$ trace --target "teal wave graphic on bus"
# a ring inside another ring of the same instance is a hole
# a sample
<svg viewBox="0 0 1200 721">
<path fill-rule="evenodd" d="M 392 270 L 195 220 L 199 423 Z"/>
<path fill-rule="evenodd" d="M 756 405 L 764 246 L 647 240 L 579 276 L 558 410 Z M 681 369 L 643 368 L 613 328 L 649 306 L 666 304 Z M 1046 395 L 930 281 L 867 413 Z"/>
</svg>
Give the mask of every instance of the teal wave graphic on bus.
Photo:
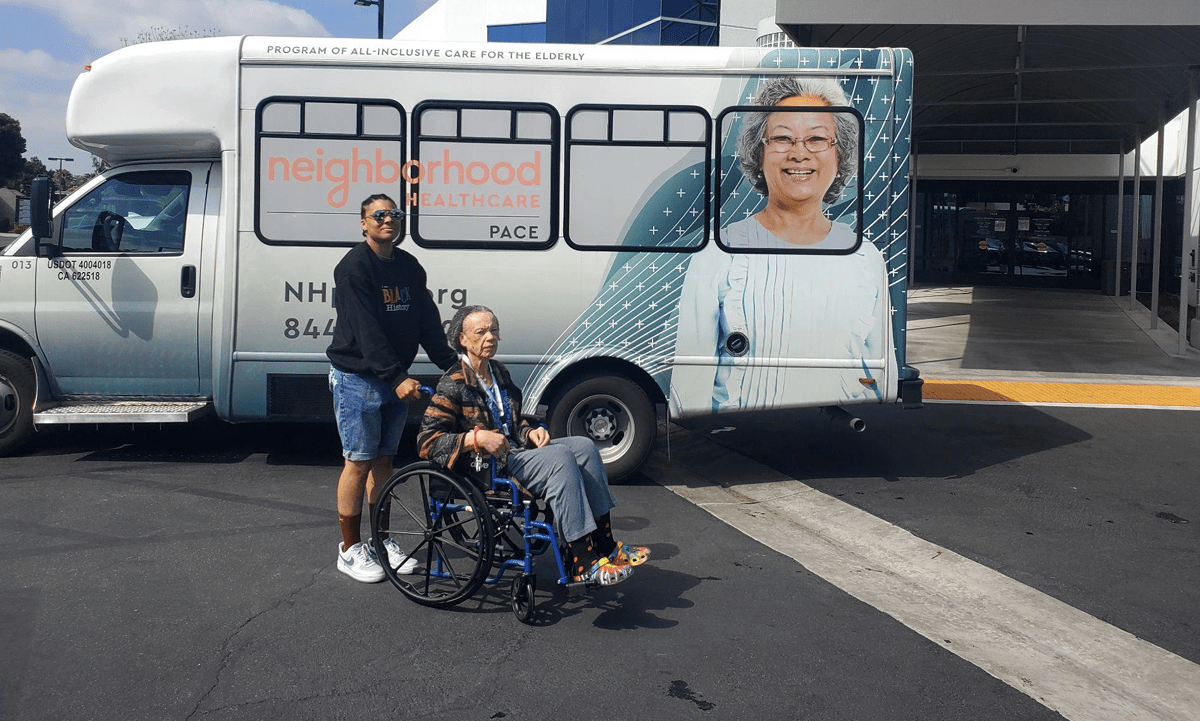
<svg viewBox="0 0 1200 721">
<path fill-rule="evenodd" d="M 912 68 L 907 51 L 782 49 L 763 58 L 762 67 L 794 67 L 802 86 L 812 86 L 814 77 L 837 87 L 834 104 L 854 109 L 843 113 L 856 127 L 855 169 L 821 209 L 831 228 L 825 240 L 841 239 L 845 246 L 826 251 L 792 250 L 758 221 L 769 201 L 741 170 L 738 139 L 757 99 L 787 75 L 767 75 L 737 80 L 737 105 L 713 109 L 720 158 L 710 177 L 703 162 L 682 163 L 663 172 L 641 199 L 622 232 L 621 243 L 639 250 L 617 253 L 595 298 L 549 350 L 529 386 L 539 393 L 557 369 L 589 357 L 621 358 L 648 370 L 678 416 L 789 405 L 820 405 L 883 400 L 884 370 L 902 367 L 907 251 L 908 128 L 912 125 L 909 95 Z M 718 238 L 705 238 L 707 191 L 696 178 L 714 177 Z M 838 74 L 840 69 L 878 68 L 874 75 Z M 799 108 L 785 119 L 818 115 L 810 108 Z M 653 252 L 658 250 L 702 247 L 698 252 Z M 756 242 L 773 243 L 771 252 L 759 252 Z M 833 72 L 817 76 L 806 70 L 818 66 Z M 892 61 L 909 66 L 893 76 Z"/>
</svg>

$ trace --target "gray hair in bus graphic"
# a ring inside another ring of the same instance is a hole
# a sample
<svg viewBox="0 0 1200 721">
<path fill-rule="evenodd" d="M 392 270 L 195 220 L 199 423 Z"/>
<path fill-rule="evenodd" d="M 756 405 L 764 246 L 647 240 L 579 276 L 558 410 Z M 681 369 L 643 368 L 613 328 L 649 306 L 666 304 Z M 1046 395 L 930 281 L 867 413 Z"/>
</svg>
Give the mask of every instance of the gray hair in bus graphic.
<svg viewBox="0 0 1200 721">
<path fill-rule="evenodd" d="M 753 104 L 760 106 L 780 106 L 786 98 L 806 97 L 821 101 L 823 105 L 831 107 L 849 107 L 850 101 L 836 80 L 830 77 L 787 76 L 771 79 L 757 91 Z M 769 193 L 762 167 L 766 127 L 771 113 L 755 111 L 745 114 L 737 145 L 739 161 L 742 172 L 755 189 L 766 197 Z M 833 113 L 836 127 L 836 141 L 833 148 L 838 157 L 838 169 L 836 177 L 823 198 L 826 204 L 835 202 L 856 172 L 858 160 L 858 128 L 854 117 L 848 113 Z"/>
</svg>

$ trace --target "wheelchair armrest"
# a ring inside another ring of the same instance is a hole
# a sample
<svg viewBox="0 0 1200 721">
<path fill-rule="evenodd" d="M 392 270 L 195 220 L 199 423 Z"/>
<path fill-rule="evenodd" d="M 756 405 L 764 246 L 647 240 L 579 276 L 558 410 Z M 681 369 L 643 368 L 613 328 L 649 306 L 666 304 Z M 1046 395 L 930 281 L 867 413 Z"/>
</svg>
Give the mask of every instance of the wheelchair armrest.
<svg viewBox="0 0 1200 721">
<path fill-rule="evenodd" d="M 522 414 L 522 419 L 529 421 L 533 426 L 545 425 L 548 411 L 548 406 L 544 404 L 540 404 L 535 407 L 533 412 Z"/>
</svg>

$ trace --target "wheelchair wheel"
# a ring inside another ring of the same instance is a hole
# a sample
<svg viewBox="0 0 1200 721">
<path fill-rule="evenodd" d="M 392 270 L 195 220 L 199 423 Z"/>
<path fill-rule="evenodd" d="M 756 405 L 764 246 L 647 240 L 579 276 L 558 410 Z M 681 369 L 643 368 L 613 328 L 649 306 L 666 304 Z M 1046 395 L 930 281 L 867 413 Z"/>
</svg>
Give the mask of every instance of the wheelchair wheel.
<svg viewBox="0 0 1200 721">
<path fill-rule="evenodd" d="M 510 592 L 511 607 L 518 620 L 526 624 L 530 623 L 534 615 L 536 586 L 536 575 L 532 574 L 528 575 L 521 574 L 514 578 Z"/>
<path fill-rule="evenodd" d="M 382 559 L 387 558 L 385 541 L 392 539 L 407 557 L 416 559 L 419 565 L 411 574 L 401 574 L 387 562 L 382 564 L 388 579 L 407 597 L 420 604 L 437 607 L 452 606 L 472 596 L 486 579 L 492 560 L 494 548 L 490 540 L 494 534 L 491 513 L 480 492 L 471 484 L 429 463 L 423 462 L 400 469 L 387 481 L 379 497 L 371 524 L 377 555 Z"/>
</svg>

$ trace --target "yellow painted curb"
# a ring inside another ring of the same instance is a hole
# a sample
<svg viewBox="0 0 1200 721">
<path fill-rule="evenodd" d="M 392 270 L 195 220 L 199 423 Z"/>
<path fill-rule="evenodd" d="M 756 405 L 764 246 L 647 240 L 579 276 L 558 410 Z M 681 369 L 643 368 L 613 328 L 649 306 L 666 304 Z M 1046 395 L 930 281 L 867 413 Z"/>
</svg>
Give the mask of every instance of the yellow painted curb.
<svg viewBox="0 0 1200 721">
<path fill-rule="evenodd" d="M 1048 382 L 938 380 L 926 379 L 923 388 L 923 397 L 928 400 L 965 401 L 991 401 L 1025 403 L 1098 404 L 1113 405 L 1185 407 L 1200 407 L 1200 387 L 1183 386 Z"/>
</svg>

